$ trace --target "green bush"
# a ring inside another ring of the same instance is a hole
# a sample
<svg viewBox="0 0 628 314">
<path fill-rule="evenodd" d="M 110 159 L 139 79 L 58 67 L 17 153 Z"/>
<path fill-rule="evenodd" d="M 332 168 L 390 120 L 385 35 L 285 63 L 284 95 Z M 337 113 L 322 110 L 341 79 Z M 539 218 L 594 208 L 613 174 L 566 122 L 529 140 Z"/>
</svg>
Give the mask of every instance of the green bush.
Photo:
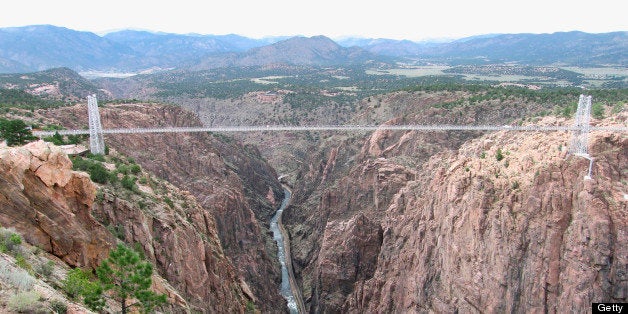
<svg viewBox="0 0 628 314">
<path fill-rule="evenodd" d="M 63 136 L 61 135 L 57 132 L 55 132 L 53 136 L 48 137 L 44 138 L 44 141 L 51 142 L 56 145 L 64 145 L 65 143 Z"/>
<path fill-rule="evenodd" d="M 174 203 L 169 197 L 165 196 L 164 195 L 163 199 L 166 204 L 171 208 L 174 208 Z"/>
<path fill-rule="evenodd" d="M 97 163 L 94 163 L 89 172 L 91 180 L 97 183 L 103 184 L 107 183 L 110 177 L 109 175 L 109 171 L 102 165 Z"/>
<path fill-rule="evenodd" d="M 98 161 L 103 162 L 105 162 L 105 157 L 101 154 L 94 154 L 88 153 L 87 156 L 87 158 Z"/>
<path fill-rule="evenodd" d="M 138 189 L 137 185 L 136 184 L 136 178 L 133 176 L 129 176 L 125 175 L 122 179 L 121 182 L 122 186 L 127 189 L 133 191 L 137 191 Z"/>
<path fill-rule="evenodd" d="M 73 300 L 77 300 L 88 287 L 91 283 L 87 274 L 82 269 L 78 268 L 74 268 L 68 272 L 66 278 L 62 282 L 62 288 L 65 293 Z"/>
<path fill-rule="evenodd" d="M 141 172 L 141 167 L 137 164 L 132 164 L 130 167 L 130 171 L 131 173 L 136 175 Z"/>
<path fill-rule="evenodd" d="M 246 313 L 254 313 L 256 308 L 254 302 L 249 300 L 246 305 Z"/>
<path fill-rule="evenodd" d="M 600 103 L 593 103 L 591 107 L 591 112 L 593 117 L 597 119 L 603 119 L 604 117 L 604 106 Z"/>
<path fill-rule="evenodd" d="M 71 159 L 73 163 L 73 169 L 89 173 L 91 180 L 97 183 L 104 184 L 108 182 L 111 177 L 109 171 L 100 163 L 94 161 L 90 159 L 84 159 L 80 157 L 76 157 Z M 91 155 L 94 156 L 103 156 L 101 155 Z"/>
<path fill-rule="evenodd" d="M 504 157 L 503 153 L 501 149 L 497 149 L 497 151 L 495 157 L 497 161 L 501 161 Z"/>
<path fill-rule="evenodd" d="M 32 267 L 24 257 L 24 256 L 18 253 L 15 257 L 16 259 L 16 265 L 21 268 L 29 272 L 30 273 L 34 272 L 33 271 Z"/>
<path fill-rule="evenodd" d="M 63 314 L 67 313 L 67 306 L 63 301 L 59 300 L 54 300 L 50 301 L 50 307 L 53 313 L 59 314 Z"/>
<path fill-rule="evenodd" d="M 84 137 L 81 135 L 67 135 L 68 143 L 71 144 L 78 144 L 84 141 Z"/>
<path fill-rule="evenodd" d="M 22 239 L 20 235 L 15 233 L 9 229 L 1 228 L 0 231 L 0 252 L 6 253 L 6 252 L 14 254 L 18 253 L 18 249 L 19 249 L 22 242 Z"/>
</svg>

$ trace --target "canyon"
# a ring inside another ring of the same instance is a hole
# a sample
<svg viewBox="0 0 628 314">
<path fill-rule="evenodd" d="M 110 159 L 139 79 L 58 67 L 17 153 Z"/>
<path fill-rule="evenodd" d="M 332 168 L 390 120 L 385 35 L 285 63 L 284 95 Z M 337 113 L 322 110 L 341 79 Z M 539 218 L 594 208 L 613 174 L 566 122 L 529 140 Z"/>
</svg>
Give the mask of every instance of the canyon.
<svg viewBox="0 0 628 314">
<path fill-rule="evenodd" d="M 93 183 L 85 173 L 71 170 L 72 162 L 53 145 L 38 141 L 20 148 L 1 148 L 0 222 L 28 235 L 24 238 L 72 266 L 95 267 L 118 240 L 137 245 L 154 265 L 174 311 L 287 313 L 287 303 L 280 293 L 281 269 L 270 229 L 271 219 L 284 196 L 280 174 L 292 189 L 291 204 L 284 210 L 282 220 L 288 237 L 294 274 L 306 311 L 313 313 L 534 312 L 585 311 L 592 302 L 624 302 L 628 296 L 626 233 L 628 138 L 622 132 L 591 132 L 589 149 L 595 161 L 591 180 L 585 180 L 589 161 L 567 152 L 571 135 L 567 132 L 430 132 L 378 130 L 370 133 L 322 133 L 311 136 L 252 134 L 237 138 L 209 133 L 105 135 L 111 158 L 137 161 L 149 183 L 141 185 L 142 193 L 133 193 L 108 185 Z M 448 124 L 503 124 L 570 125 L 570 119 L 554 116 L 538 117 L 537 113 L 546 109 L 542 102 L 518 100 L 485 100 L 471 106 L 442 106 L 474 96 L 469 91 L 412 92 L 403 91 L 363 101 L 350 122 L 357 124 Z M 141 102 L 103 105 L 100 110 L 104 128 L 202 126 L 202 116 L 176 106 Z M 83 105 L 34 111 L 34 117 L 69 128 L 85 128 L 88 116 Z M 604 119 L 593 119 L 593 125 L 626 126 L 628 114 L 620 112 Z M 302 152 L 297 159 L 293 155 L 292 144 Z"/>
<path fill-rule="evenodd" d="M 625 134 L 593 133 L 590 139 L 591 154 L 595 160 L 592 180 L 584 180 L 589 161 L 567 153 L 570 137 L 568 132 L 539 133 L 525 132 L 468 133 L 464 134 L 375 131 L 364 139 L 342 138 L 327 140 L 297 175 L 292 205 L 284 214 L 284 221 L 289 231 L 295 272 L 309 312 L 387 313 L 394 312 L 538 312 L 586 311 L 595 300 L 625 301 L 627 297 L 626 267 L 628 260 L 626 248 L 626 170 L 628 154 L 628 139 Z M 533 109 L 534 105 L 487 110 L 481 105 L 467 109 L 466 115 L 457 115 L 457 109 L 446 111 L 425 106 L 433 95 L 398 93 L 389 98 L 392 107 L 383 106 L 375 110 L 392 110 L 390 124 L 400 120 L 418 122 L 457 118 L 494 123 L 506 115 Z M 607 120 L 595 121 L 596 125 L 626 125 L 624 114 Z M 565 118 L 548 117 L 534 122 L 541 125 L 565 125 Z"/>
</svg>

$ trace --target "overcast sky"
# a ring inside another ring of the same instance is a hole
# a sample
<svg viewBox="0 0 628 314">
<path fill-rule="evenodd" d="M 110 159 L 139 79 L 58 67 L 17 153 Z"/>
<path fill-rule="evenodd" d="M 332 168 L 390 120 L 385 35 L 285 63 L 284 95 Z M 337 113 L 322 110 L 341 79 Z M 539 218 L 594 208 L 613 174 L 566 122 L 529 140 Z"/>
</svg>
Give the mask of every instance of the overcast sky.
<svg viewBox="0 0 628 314">
<path fill-rule="evenodd" d="M 577 30 L 593 33 L 616 31 L 628 31 L 628 17 L 622 1 L 614 0 L 586 1 L 586 6 L 572 0 L 473 0 L 463 1 L 453 0 L 411 1 L 389 0 L 375 1 L 361 0 L 257 0 L 253 1 L 237 0 L 203 1 L 179 0 L 172 1 L 122 0 L 91 1 L 86 0 L 4 0 L 0 6 L 0 28 L 38 24 L 49 24 L 98 33 L 129 28 L 176 33 L 221 34 L 232 33 L 256 38 L 283 35 L 324 35 L 334 38 L 349 36 L 419 40 L 439 38 L 456 38 L 489 33 L 546 33 Z"/>
</svg>

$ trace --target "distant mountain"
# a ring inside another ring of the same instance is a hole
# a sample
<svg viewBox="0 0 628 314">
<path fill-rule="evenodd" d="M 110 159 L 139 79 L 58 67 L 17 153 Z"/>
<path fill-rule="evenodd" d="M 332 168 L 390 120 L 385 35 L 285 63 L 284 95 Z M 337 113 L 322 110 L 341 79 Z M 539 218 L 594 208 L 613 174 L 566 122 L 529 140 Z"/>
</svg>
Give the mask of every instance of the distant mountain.
<svg viewBox="0 0 628 314">
<path fill-rule="evenodd" d="M 126 30 L 99 36 L 90 32 L 84 32 L 48 25 L 25 26 L 27 27 L 0 28 L 0 73 L 12 73 L 37 71 L 59 67 L 68 67 L 77 71 L 97 70 L 102 71 L 137 71 L 152 68 L 171 68 L 195 61 L 212 54 L 230 52 L 239 52 L 273 43 L 282 39 L 282 37 L 270 37 L 262 39 L 253 39 L 235 35 L 185 35 Z"/>
<path fill-rule="evenodd" d="M 508 34 L 485 38 L 478 38 L 462 41 L 458 41 L 425 49 L 421 53 L 423 57 L 458 59 L 467 59 L 480 57 L 488 59 L 494 62 L 516 62 L 524 64 L 539 65 L 558 63 L 578 65 L 597 65 L 608 64 L 624 66 L 628 65 L 628 32 L 618 32 L 599 34 L 591 34 L 580 32 L 561 32 L 549 34 Z"/>
<path fill-rule="evenodd" d="M 271 44 L 281 39 L 277 38 L 253 39 L 233 34 L 227 35 L 211 35 L 156 33 L 141 31 L 127 30 L 106 34 L 104 38 L 131 48 L 139 56 L 141 56 L 143 66 L 177 67 L 184 63 L 190 62 L 214 54 L 232 52 L 241 52 L 253 48 Z"/>
<path fill-rule="evenodd" d="M 405 40 L 349 38 L 341 40 L 339 44 L 324 36 L 283 38 L 277 37 L 253 39 L 235 35 L 223 35 L 171 34 L 129 30 L 111 33 L 104 36 L 48 25 L 37 25 L 24 27 L 0 28 L 0 73 L 32 72 L 59 67 L 66 67 L 79 72 L 136 72 L 165 69 L 208 69 L 227 66 L 248 66 L 272 64 L 313 65 L 353 64 L 374 61 L 388 61 L 392 58 L 413 58 L 452 64 L 515 62 L 530 65 L 564 64 L 569 65 L 607 65 L 628 66 L 628 32 L 593 34 L 574 32 L 546 34 L 491 34 L 471 37 L 449 42 L 414 42 Z"/>
<path fill-rule="evenodd" d="M 624 66 L 628 65 L 628 32 L 617 32 L 597 34 L 575 32 L 560 32 L 549 34 L 489 34 L 469 37 L 445 43 L 431 42 L 413 42 L 405 40 L 375 39 L 358 39 L 354 38 L 346 39 L 340 43 L 344 45 L 354 45 L 376 54 L 398 57 L 408 56 L 434 59 L 445 62 L 470 61 L 476 59 L 481 59 L 490 62 L 516 62 L 533 65 L 544 65 L 558 63 L 577 65 L 615 65 Z"/>
<path fill-rule="evenodd" d="M 350 37 L 337 40 L 337 43 L 345 47 L 353 47 L 353 46 L 362 48 L 372 53 L 384 56 L 398 57 L 411 56 L 415 56 L 420 54 L 422 50 L 444 43 L 443 41 L 426 41 L 416 42 L 408 40 L 400 40 L 381 38 L 376 39 L 370 38 L 363 38 Z"/>
<path fill-rule="evenodd" d="M 257 66 L 273 64 L 302 65 L 315 65 L 319 66 L 345 64 L 363 63 L 371 61 L 382 61 L 382 58 L 363 49 L 358 47 L 344 48 L 326 36 L 315 36 L 310 38 L 304 37 L 294 37 L 266 46 L 251 49 L 245 52 L 237 54 L 233 53 L 208 57 L 193 68 L 196 70 L 211 69 L 212 68 L 230 66 Z"/>
<path fill-rule="evenodd" d="M 112 68 L 122 60 L 132 57 L 135 53 L 131 49 L 89 32 L 83 32 L 47 25 L 32 26 L 0 29 L 0 72 L 33 71 L 43 70 L 58 67 L 70 67 L 76 70 L 97 69 L 105 69 Z"/>
</svg>

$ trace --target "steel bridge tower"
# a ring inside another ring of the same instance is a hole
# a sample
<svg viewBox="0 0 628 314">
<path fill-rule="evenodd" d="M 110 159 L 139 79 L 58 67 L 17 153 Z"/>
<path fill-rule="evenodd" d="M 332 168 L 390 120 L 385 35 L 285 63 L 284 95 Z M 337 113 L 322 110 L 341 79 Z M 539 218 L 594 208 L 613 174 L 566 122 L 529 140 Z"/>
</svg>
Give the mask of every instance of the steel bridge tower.
<svg viewBox="0 0 628 314">
<path fill-rule="evenodd" d="M 96 95 L 88 95 L 88 115 L 89 123 L 90 145 L 90 152 L 93 154 L 105 154 L 105 147 L 102 126 L 99 113 Z"/>
<path fill-rule="evenodd" d="M 593 158 L 588 154 L 588 141 L 590 129 L 590 119 L 591 103 L 592 97 L 590 96 L 580 95 L 578 106 L 576 112 L 569 152 L 573 154 L 587 159 L 590 161 L 588 174 L 584 179 L 591 179 L 591 174 L 593 162 Z"/>
</svg>

